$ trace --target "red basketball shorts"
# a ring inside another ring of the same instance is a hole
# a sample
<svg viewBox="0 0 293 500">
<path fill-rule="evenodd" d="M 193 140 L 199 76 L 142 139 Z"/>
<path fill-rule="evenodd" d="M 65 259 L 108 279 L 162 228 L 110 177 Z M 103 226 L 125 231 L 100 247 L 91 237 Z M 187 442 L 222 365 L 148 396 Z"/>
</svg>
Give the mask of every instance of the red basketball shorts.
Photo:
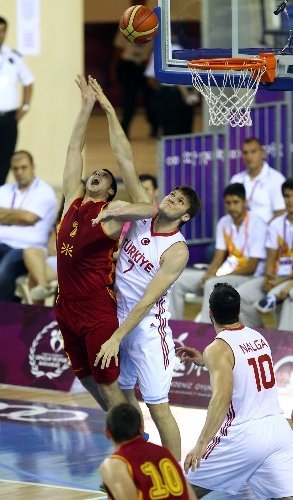
<svg viewBox="0 0 293 500">
<path fill-rule="evenodd" d="M 111 362 L 109 368 L 100 369 L 101 361 L 96 368 L 94 362 L 97 354 L 100 350 L 102 344 L 107 341 L 119 326 L 117 318 L 116 303 L 110 292 L 107 289 L 97 292 L 97 296 L 93 298 L 88 298 L 80 297 L 76 300 L 59 296 L 56 305 L 56 318 L 64 340 L 64 349 L 70 359 L 74 372 L 79 379 L 92 375 L 97 383 L 110 383 L 114 381 L 118 378 L 120 369 L 115 364 L 114 358 Z"/>
</svg>

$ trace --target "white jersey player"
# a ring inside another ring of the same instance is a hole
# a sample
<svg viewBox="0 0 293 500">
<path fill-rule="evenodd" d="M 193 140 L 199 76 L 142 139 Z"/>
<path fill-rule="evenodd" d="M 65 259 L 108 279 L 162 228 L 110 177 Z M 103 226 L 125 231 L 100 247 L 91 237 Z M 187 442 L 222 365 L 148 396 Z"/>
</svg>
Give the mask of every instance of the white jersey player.
<svg viewBox="0 0 293 500">
<path fill-rule="evenodd" d="M 212 395 L 205 424 L 195 446 L 187 455 L 184 465 L 188 480 L 192 485 L 200 498 L 212 490 L 225 492 L 236 495 L 246 481 L 258 499 L 277 498 L 290 498 L 293 493 L 293 436 L 292 431 L 278 403 L 275 377 L 270 347 L 266 339 L 258 332 L 239 323 L 240 295 L 231 285 L 218 283 L 210 296 L 210 314 L 217 334 L 215 340 L 205 350 L 203 356 L 195 349 L 182 347 L 177 350 L 183 361 L 192 361 L 196 364 L 206 364 L 210 372 Z"/>
<path fill-rule="evenodd" d="M 149 219 L 139 221 L 132 223 L 122 243 L 116 269 L 115 290 L 117 294 L 118 317 L 122 323 L 125 319 L 132 309 L 143 296 L 147 286 L 159 270 L 161 258 L 165 251 L 177 242 L 185 242 L 185 239 L 177 227 L 172 233 L 156 233 L 154 230 L 154 220 Z M 152 316 L 152 320 L 157 319 L 167 322 L 170 316 L 168 312 L 168 296 L 171 286 L 159 301 L 154 304 L 148 314 Z"/>
<path fill-rule="evenodd" d="M 175 360 L 175 352 L 171 329 L 168 325 L 170 314 L 168 310 L 168 296 L 171 286 L 152 304 L 151 308 L 142 320 L 122 342 L 120 349 L 120 371 L 119 384 L 123 391 L 133 390 L 137 380 L 144 400 L 147 404 L 159 404 L 167 402 Z M 147 219 L 133 223 L 126 235 L 122 244 L 117 264 L 115 286 L 117 293 L 117 303 L 119 323 L 123 323 L 135 306 L 143 297 L 148 286 L 160 269 L 162 257 L 166 251 L 178 242 L 185 243 L 185 239 L 178 229 L 168 233 L 156 233 L 154 229 L 154 220 Z"/>
</svg>

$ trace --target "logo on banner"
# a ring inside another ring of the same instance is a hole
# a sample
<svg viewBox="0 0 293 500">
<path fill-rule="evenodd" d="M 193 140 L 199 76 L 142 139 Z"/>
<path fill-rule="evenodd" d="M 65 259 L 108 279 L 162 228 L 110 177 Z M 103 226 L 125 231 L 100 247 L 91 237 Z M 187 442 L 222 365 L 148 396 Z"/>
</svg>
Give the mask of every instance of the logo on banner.
<svg viewBox="0 0 293 500">
<path fill-rule="evenodd" d="M 177 397 L 177 402 L 179 402 L 178 397 L 181 398 L 181 403 L 185 404 L 187 402 L 183 399 L 187 395 L 193 398 L 193 402 L 197 399 L 200 405 L 205 400 L 205 404 L 211 394 L 211 390 L 207 373 L 207 368 L 202 366 L 198 366 L 191 363 L 180 363 L 180 359 L 176 357 L 176 362 L 174 367 L 170 393 L 171 397 L 173 395 Z M 182 332 L 177 338 L 174 338 L 175 347 L 186 347 L 184 342 L 188 337 L 190 332 Z"/>
<path fill-rule="evenodd" d="M 292 397 L 293 393 L 293 358 L 292 354 L 287 356 L 283 357 L 274 363 L 274 368 L 276 376 L 277 388 L 279 394 L 284 394 Z"/>
<path fill-rule="evenodd" d="M 49 408 L 44 405 L 32 404 L 34 405 L 8 403 L 1 401 L 0 404 L 0 420 L 6 419 L 9 420 L 19 421 L 35 423 L 40 422 L 58 422 L 81 421 L 85 421 L 88 417 L 88 413 L 79 410 L 71 409 L 65 409 L 61 407 L 55 408 Z"/>
<path fill-rule="evenodd" d="M 45 376 L 50 379 L 57 378 L 61 376 L 63 372 L 69 368 L 70 362 L 63 350 L 63 340 L 56 321 L 53 321 L 47 325 L 38 333 L 31 346 L 29 352 L 29 362 L 31 369 L 31 373 L 37 378 Z"/>
</svg>

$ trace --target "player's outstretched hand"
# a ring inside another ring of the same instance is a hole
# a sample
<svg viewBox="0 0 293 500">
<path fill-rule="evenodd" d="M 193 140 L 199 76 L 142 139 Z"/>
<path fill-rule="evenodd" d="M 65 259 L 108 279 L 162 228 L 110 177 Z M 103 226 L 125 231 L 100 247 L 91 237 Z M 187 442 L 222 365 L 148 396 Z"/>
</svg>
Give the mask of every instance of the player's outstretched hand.
<svg viewBox="0 0 293 500">
<path fill-rule="evenodd" d="M 80 89 L 83 101 L 87 101 L 94 102 L 98 99 L 94 90 L 91 86 L 86 80 L 84 76 L 78 74 L 75 80 L 76 83 Z"/>
<path fill-rule="evenodd" d="M 205 366 L 202 353 L 196 349 L 194 348 L 183 346 L 185 347 L 180 347 L 176 348 L 176 355 L 180 358 L 181 362 L 191 362 L 199 366 Z"/>
<path fill-rule="evenodd" d="M 100 350 L 96 357 L 94 364 L 96 367 L 101 359 L 101 367 L 102 369 L 110 367 L 109 366 L 112 358 L 114 357 L 115 359 L 115 365 L 118 366 L 118 355 L 119 351 L 120 343 L 116 338 L 111 337 L 110 339 L 103 344 L 102 345 Z"/>
<path fill-rule="evenodd" d="M 184 462 L 184 470 L 186 474 L 191 467 L 192 472 L 193 470 L 194 472 L 195 468 L 199 468 L 201 459 L 202 457 L 205 453 L 207 449 L 207 445 L 197 443 L 195 446 L 187 455 Z"/>
<path fill-rule="evenodd" d="M 95 93 L 97 99 L 100 104 L 101 108 L 105 111 L 106 111 L 113 108 L 110 102 L 105 95 L 103 91 L 101 86 L 99 84 L 96 79 L 92 78 L 89 74 L 89 83 Z"/>
<path fill-rule="evenodd" d="M 100 223 L 98 222 L 106 221 L 110 219 L 111 219 L 111 213 L 107 210 L 102 210 L 97 217 L 97 218 L 91 220 L 92 224 L 93 227 L 98 225 Z"/>
</svg>

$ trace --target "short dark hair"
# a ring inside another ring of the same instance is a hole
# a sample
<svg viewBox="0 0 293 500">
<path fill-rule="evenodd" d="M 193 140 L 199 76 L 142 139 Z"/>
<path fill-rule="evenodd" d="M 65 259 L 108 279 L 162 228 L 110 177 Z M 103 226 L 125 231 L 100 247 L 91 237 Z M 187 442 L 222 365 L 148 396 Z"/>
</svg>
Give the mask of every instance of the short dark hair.
<svg viewBox="0 0 293 500">
<path fill-rule="evenodd" d="M 11 161 L 16 155 L 25 155 L 28 159 L 32 166 L 34 164 L 34 160 L 32 154 L 29 152 L 25 150 L 17 150 L 19 151 L 14 151 L 14 152 L 11 157 Z"/>
<path fill-rule="evenodd" d="M 285 195 L 285 191 L 286 189 L 293 190 L 293 177 L 286 179 L 282 185 L 281 187 L 283 196 Z"/>
<path fill-rule="evenodd" d="M 4 26 L 7 27 L 8 23 L 6 19 L 2 17 L 0 17 L 0 24 L 6 25 Z"/>
<path fill-rule="evenodd" d="M 180 191 L 186 196 L 188 200 L 190 205 L 186 213 L 190 215 L 190 219 L 196 216 L 200 209 L 200 200 L 195 190 L 188 186 L 176 186 L 173 191 L 179 190 Z M 185 221 L 181 221 L 181 222 L 178 227 L 182 227 L 185 223 Z"/>
<path fill-rule="evenodd" d="M 239 321 L 240 305 L 240 296 L 238 292 L 229 284 L 224 282 L 225 283 L 217 283 L 214 285 L 214 289 L 210 296 L 209 300 L 209 304 L 211 312 L 217 324 L 221 325 L 228 324 L 232 324 Z"/>
<path fill-rule="evenodd" d="M 111 184 L 110 188 L 113 190 L 113 194 L 112 195 L 108 194 L 108 196 L 107 201 L 112 201 L 115 196 L 116 196 L 117 190 L 117 183 L 115 178 L 111 171 L 105 168 L 103 168 L 104 171 L 108 173 L 111 177 Z"/>
<path fill-rule="evenodd" d="M 244 185 L 241 183 L 233 183 L 231 184 L 230 184 L 226 187 L 225 188 L 223 192 L 223 196 L 224 198 L 229 195 L 237 196 L 238 197 L 244 200 L 246 199 L 246 193 Z"/>
<path fill-rule="evenodd" d="M 150 174 L 141 174 L 140 176 L 139 174 L 139 179 L 141 182 L 150 181 L 151 181 L 152 184 L 154 189 L 156 189 L 158 188 L 158 184 L 157 179 L 156 177 Z"/>
<path fill-rule="evenodd" d="M 110 409 L 107 414 L 106 419 L 106 427 L 109 431 L 113 439 L 117 443 L 121 443 L 127 441 L 136 437 L 140 435 L 141 428 L 142 424 L 141 416 L 138 410 L 132 405 L 128 403 L 122 403 Z"/>
<path fill-rule="evenodd" d="M 250 144 L 252 142 L 256 142 L 263 150 L 263 146 L 261 142 L 258 138 L 254 137 L 248 137 L 250 138 L 246 138 L 243 140 L 242 147 L 245 144 Z"/>
</svg>

